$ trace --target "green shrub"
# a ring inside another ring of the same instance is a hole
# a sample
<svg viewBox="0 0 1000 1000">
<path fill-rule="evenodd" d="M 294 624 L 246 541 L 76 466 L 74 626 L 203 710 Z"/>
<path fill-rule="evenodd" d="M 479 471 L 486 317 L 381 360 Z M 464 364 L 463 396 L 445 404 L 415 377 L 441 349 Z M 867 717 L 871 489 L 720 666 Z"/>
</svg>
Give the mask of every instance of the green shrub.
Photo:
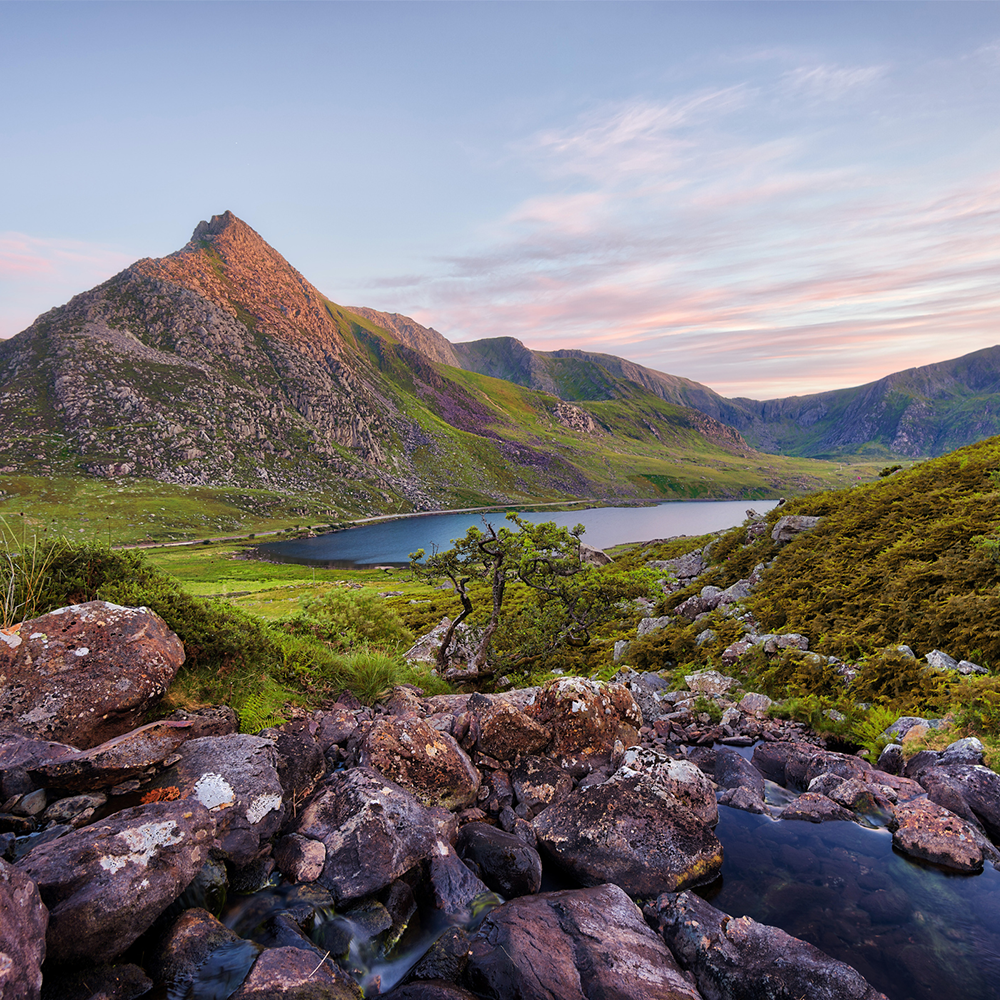
<svg viewBox="0 0 1000 1000">
<path fill-rule="evenodd" d="M 413 644 L 414 637 L 395 610 L 371 589 L 351 590 L 337 588 L 304 603 L 301 613 L 288 622 L 286 627 L 295 634 L 316 636 L 335 650 L 347 650 L 359 645 L 368 645 L 391 651 L 404 650 Z"/>
<path fill-rule="evenodd" d="M 865 749 L 867 757 L 871 763 L 875 763 L 883 748 L 891 741 L 881 734 L 900 717 L 900 713 L 883 705 L 874 705 L 865 711 L 864 716 L 856 720 L 851 727 L 850 735 L 853 741 Z"/>
<path fill-rule="evenodd" d="M 1000 737 L 1000 678 L 980 676 L 961 683 L 957 686 L 956 722 L 959 727 L 966 731 L 992 737 Z"/>
</svg>

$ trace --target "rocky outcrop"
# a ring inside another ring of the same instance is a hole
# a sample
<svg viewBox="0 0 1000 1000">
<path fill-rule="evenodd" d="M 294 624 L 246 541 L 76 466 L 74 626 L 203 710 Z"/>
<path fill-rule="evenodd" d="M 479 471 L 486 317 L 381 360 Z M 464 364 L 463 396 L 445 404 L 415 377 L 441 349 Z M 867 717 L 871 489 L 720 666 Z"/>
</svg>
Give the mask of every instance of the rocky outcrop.
<svg viewBox="0 0 1000 1000">
<path fill-rule="evenodd" d="M 888 1000 L 848 965 L 831 959 L 820 950 L 774 927 L 761 924 L 748 917 L 732 918 L 691 893 L 685 892 L 675 896 L 667 894 L 657 900 L 655 911 L 661 933 L 683 968 L 692 970 L 699 991 L 705 1000 L 749 1000 L 759 998 L 780 1000 Z"/>
<path fill-rule="evenodd" d="M 680 970 L 669 952 L 644 922 L 641 912 L 622 890 L 614 885 L 601 885 L 596 888 L 547 893 L 513 900 L 491 912 L 472 941 L 467 978 L 477 995 L 493 997 L 518 997 L 524 1000 L 592 1000 L 601 996 L 632 1000 L 700 1000 L 697 990 Z"/>
<path fill-rule="evenodd" d="M 86 749 L 133 729 L 164 694 L 184 660 L 184 647 L 158 616 L 144 608 L 127 608 L 101 601 L 61 609 L 23 623 L 0 644 L 0 726 L 45 739 L 63 741 Z"/>
</svg>

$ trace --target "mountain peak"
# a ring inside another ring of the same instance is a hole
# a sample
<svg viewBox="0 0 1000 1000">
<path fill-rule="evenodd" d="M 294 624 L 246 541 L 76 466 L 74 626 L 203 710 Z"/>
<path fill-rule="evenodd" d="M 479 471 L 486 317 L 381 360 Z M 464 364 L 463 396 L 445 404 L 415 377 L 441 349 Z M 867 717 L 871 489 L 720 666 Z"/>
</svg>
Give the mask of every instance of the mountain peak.
<svg viewBox="0 0 1000 1000">
<path fill-rule="evenodd" d="M 327 354 L 339 354 L 342 347 L 341 337 L 327 309 L 322 295 L 251 227 L 228 210 L 196 225 L 191 239 L 181 250 L 162 258 L 141 260 L 134 265 L 134 270 L 148 277 L 168 282 L 204 296 L 236 318 L 256 329 L 299 344 L 301 349 L 319 358 Z"/>
<path fill-rule="evenodd" d="M 249 229 L 232 211 L 227 210 L 220 215 L 213 215 L 208 223 L 203 220 L 198 223 L 192 235 L 192 242 L 203 240 L 222 233 L 231 226 L 240 226 Z"/>
</svg>

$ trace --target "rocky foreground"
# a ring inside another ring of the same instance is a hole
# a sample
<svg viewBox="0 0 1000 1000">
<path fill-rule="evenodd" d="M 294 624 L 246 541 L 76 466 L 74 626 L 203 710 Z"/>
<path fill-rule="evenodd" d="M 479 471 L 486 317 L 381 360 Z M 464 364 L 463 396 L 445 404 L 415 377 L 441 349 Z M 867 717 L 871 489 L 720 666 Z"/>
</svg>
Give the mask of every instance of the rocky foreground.
<svg viewBox="0 0 1000 1000">
<path fill-rule="evenodd" d="M 671 691 L 658 675 L 622 672 L 615 684 L 565 676 L 533 690 L 426 698 L 405 687 L 373 710 L 347 696 L 327 709 L 256 735 L 239 734 L 233 713 L 223 707 L 139 725 L 182 665 L 181 645 L 153 613 L 96 602 L 51 613 L 0 635 L 0 997 L 128 1000 L 136 996 L 351 998 L 379 993 L 403 1000 L 489 998 L 713 1000 L 882 997 L 855 970 L 779 929 L 718 911 L 690 890 L 718 877 L 724 850 L 715 833 L 719 804 L 786 819 L 888 826 L 899 851 L 967 873 L 1000 859 L 1000 776 L 982 766 L 982 748 L 972 739 L 904 762 L 897 747 L 887 749 L 876 768 L 857 757 L 829 751 L 797 725 L 765 718 L 768 699 L 713 671 L 687 677 L 689 691 Z M 696 695 L 715 699 L 724 711 L 719 725 L 692 711 Z M 793 792 L 774 805 L 774 785 Z"/>
</svg>

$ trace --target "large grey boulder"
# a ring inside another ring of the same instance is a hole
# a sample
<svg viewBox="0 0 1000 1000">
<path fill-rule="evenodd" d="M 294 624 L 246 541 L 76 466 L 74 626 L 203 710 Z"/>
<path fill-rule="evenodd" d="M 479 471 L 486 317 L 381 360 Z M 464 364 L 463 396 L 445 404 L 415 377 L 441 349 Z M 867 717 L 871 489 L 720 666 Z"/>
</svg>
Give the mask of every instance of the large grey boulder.
<svg viewBox="0 0 1000 1000">
<path fill-rule="evenodd" d="M 191 800 L 156 803 L 123 810 L 107 819 L 36 847 L 15 866 L 35 882 L 50 915 L 47 936 L 47 958 L 57 963 L 93 963 L 109 960 L 123 953 L 186 888 L 204 864 L 213 841 L 214 819 L 207 807 Z"/>
<path fill-rule="evenodd" d="M 590 889 L 553 892 L 517 898 L 490 912 L 473 939 L 466 977 L 477 996 L 533 1000 L 701 1000 L 690 979 L 681 972 L 666 947 L 647 926 L 638 908 L 617 885 L 603 885 Z"/>
<path fill-rule="evenodd" d="M 126 608 L 102 600 L 60 609 L 23 623 L 0 642 L 0 725 L 43 739 L 65 742 L 86 750 L 139 726 L 144 716 L 162 697 L 185 659 L 184 646 L 158 615 L 145 608 Z"/>
<path fill-rule="evenodd" d="M 831 958 L 815 947 L 775 927 L 759 923 L 748 917 L 734 918 L 716 909 L 693 893 L 685 892 L 678 895 L 665 894 L 657 900 L 656 909 L 660 931 L 681 966 L 692 971 L 703 1000 L 843 1000 L 888 1000 L 850 966 Z"/>
</svg>

